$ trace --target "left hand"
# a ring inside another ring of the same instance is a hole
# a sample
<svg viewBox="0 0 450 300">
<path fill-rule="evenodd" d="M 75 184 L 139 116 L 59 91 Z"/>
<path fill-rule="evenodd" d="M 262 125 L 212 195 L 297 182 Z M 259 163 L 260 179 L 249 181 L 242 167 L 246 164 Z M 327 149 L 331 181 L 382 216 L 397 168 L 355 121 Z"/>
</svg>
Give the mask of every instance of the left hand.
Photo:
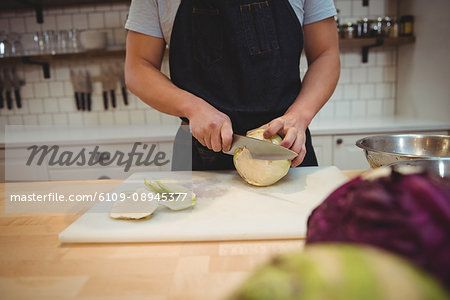
<svg viewBox="0 0 450 300">
<path fill-rule="evenodd" d="M 301 164 L 306 154 L 306 149 L 305 145 L 306 137 L 305 130 L 306 132 L 307 125 L 302 122 L 297 118 L 288 114 L 286 114 L 260 127 L 260 128 L 265 129 L 264 134 L 264 138 L 269 138 L 278 133 L 284 140 L 279 144 L 299 154 L 298 156 L 292 160 L 291 167 L 296 167 Z"/>
</svg>

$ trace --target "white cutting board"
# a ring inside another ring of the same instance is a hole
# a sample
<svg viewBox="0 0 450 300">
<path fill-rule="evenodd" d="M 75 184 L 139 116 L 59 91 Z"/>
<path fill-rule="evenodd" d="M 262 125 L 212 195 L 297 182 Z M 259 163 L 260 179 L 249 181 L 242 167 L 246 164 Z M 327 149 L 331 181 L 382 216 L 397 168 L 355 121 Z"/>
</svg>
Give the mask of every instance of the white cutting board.
<svg viewBox="0 0 450 300">
<path fill-rule="evenodd" d="M 198 197 L 195 208 L 182 211 L 172 211 L 165 207 L 160 206 L 149 220 L 114 220 L 109 217 L 111 202 L 103 202 L 96 205 L 58 235 L 61 242 L 142 242 L 238 240 L 304 238 L 306 234 L 306 225 L 307 219 L 312 210 L 325 199 L 328 194 L 348 179 L 337 167 L 331 167 L 307 167 L 291 169 L 287 176 L 274 185 L 267 187 L 253 187 L 242 180 L 236 171 L 180 172 L 135 173 L 115 189 L 115 193 L 143 187 L 143 179 L 172 178 L 188 178 L 192 175 L 193 188 Z"/>
</svg>

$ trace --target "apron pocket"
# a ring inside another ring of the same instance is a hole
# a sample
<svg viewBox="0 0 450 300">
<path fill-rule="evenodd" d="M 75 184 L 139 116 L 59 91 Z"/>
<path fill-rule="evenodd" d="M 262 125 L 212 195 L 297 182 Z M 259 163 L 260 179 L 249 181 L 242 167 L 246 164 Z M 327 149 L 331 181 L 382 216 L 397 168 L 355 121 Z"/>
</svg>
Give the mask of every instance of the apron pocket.
<svg viewBox="0 0 450 300">
<path fill-rule="evenodd" d="M 220 18 L 219 9 L 201 8 L 193 8 L 192 13 L 192 24 L 193 46 L 193 55 L 195 60 L 202 65 L 209 66 L 219 61 L 223 56 L 223 45 L 222 28 Z"/>
<path fill-rule="evenodd" d="M 240 10 L 244 35 L 246 39 L 248 51 L 251 56 L 263 54 L 279 49 L 279 44 L 277 38 L 276 30 L 273 18 L 273 14 L 268 0 L 261 2 L 240 5 Z"/>
</svg>

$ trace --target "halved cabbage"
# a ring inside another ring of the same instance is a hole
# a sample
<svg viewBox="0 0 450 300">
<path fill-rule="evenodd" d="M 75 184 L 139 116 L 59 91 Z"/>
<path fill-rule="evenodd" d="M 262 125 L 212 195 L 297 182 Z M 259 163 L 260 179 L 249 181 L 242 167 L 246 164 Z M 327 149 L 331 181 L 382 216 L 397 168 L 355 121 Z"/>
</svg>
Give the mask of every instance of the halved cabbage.
<svg viewBox="0 0 450 300">
<path fill-rule="evenodd" d="M 235 151 L 233 160 L 236 170 L 243 179 L 250 184 L 257 186 L 266 186 L 274 184 L 286 175 L 290 169 L 291 163 L 289 160 L 265 160 L 253 159 L 249 150 L 245 148 L 240 148 Z M 281 143 L 282 139 L 278 134 L 269 139 L 263 137 L 264 129 L 259 129 L 247 134 L 247 136 L 271 142 L 278 145 Z"/>
</svg>

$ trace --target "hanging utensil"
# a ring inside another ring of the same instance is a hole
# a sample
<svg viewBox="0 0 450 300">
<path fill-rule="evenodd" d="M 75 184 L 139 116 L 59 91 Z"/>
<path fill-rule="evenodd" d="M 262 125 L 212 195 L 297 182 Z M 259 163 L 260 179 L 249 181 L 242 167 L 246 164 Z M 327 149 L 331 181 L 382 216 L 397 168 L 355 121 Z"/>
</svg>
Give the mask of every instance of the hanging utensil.
<svg viewBox="0 0 450 300">
<path fill-rule="evenodd" d="M 127 90 L 125 82 L 124 73 L 124 69 L 119 65 L 117 65 L 117 75 L 121 88 L 123 99 L 125 105 L 128 105 L 128 99 Z"/>
<path fill-rule="evenodd" d="M 91 76 L 89 71 L 86 71 L 85 77 L 86 79 L 86 107 L 88 111 L 91 111 L 92 102 L 91 97 L 92 91 L 93 93 L 92 81 Z"/>
<path fill-rule="evenodd" d="M 86 82 L 85 77 L 82 71 L 80 70 L 78 73 L 78 81 L 80 100 L 81 106 L 81 110 L 85 111 L 87 107 L 86 102 Z"/>
<path fill-rule="evenodd" d="M 110 93 L 112 106 L 114 108 L 116 108 L 116 99 L 115 92 L 117 85 L 117 79 L 115 75 L 114 69 L 111 65 L 108 69 L 109 69 L 108 76 Z"/>
<path fill-rule="evenodd" d="M 81 101 L 80 96 L 78 92 L 79 90 L 78 81 L 78 77 L 75 72 L 74 70 L 70 70 L 70 80 L 71 80 L 74 92 L 75 102 L 77 110 L 81 110 Z"/>
<path fill-rule="evenodd" d="M 3 79 L 1 73 L 0 74 L 0 108 L 1 110 L 4 106 L 4 101 L 3 92 L 4 84 Z"/>
<path fill-rule="evenodd" d="M 13 80 L 12 81 L 12 85 L 14 89 L 14 94 L 16 102 L 16 106 L 20 109 L 22 106 L 22 102 L 21 98 L 20 91 L 21 86 L 25 84 L 25 81 L 21 80 L 19 77 L 15 68 L 13 68 L 12 71 L 12 76 Z"/>
<path fill-rule="evenodd" d="M 108 110 L 108 95 L 109 85 L 107 73 L 106 69 L 102 66 L 101 69 L 101 76 L 102 92 L 103 100 L 104 110 Z"/>
</svg>

